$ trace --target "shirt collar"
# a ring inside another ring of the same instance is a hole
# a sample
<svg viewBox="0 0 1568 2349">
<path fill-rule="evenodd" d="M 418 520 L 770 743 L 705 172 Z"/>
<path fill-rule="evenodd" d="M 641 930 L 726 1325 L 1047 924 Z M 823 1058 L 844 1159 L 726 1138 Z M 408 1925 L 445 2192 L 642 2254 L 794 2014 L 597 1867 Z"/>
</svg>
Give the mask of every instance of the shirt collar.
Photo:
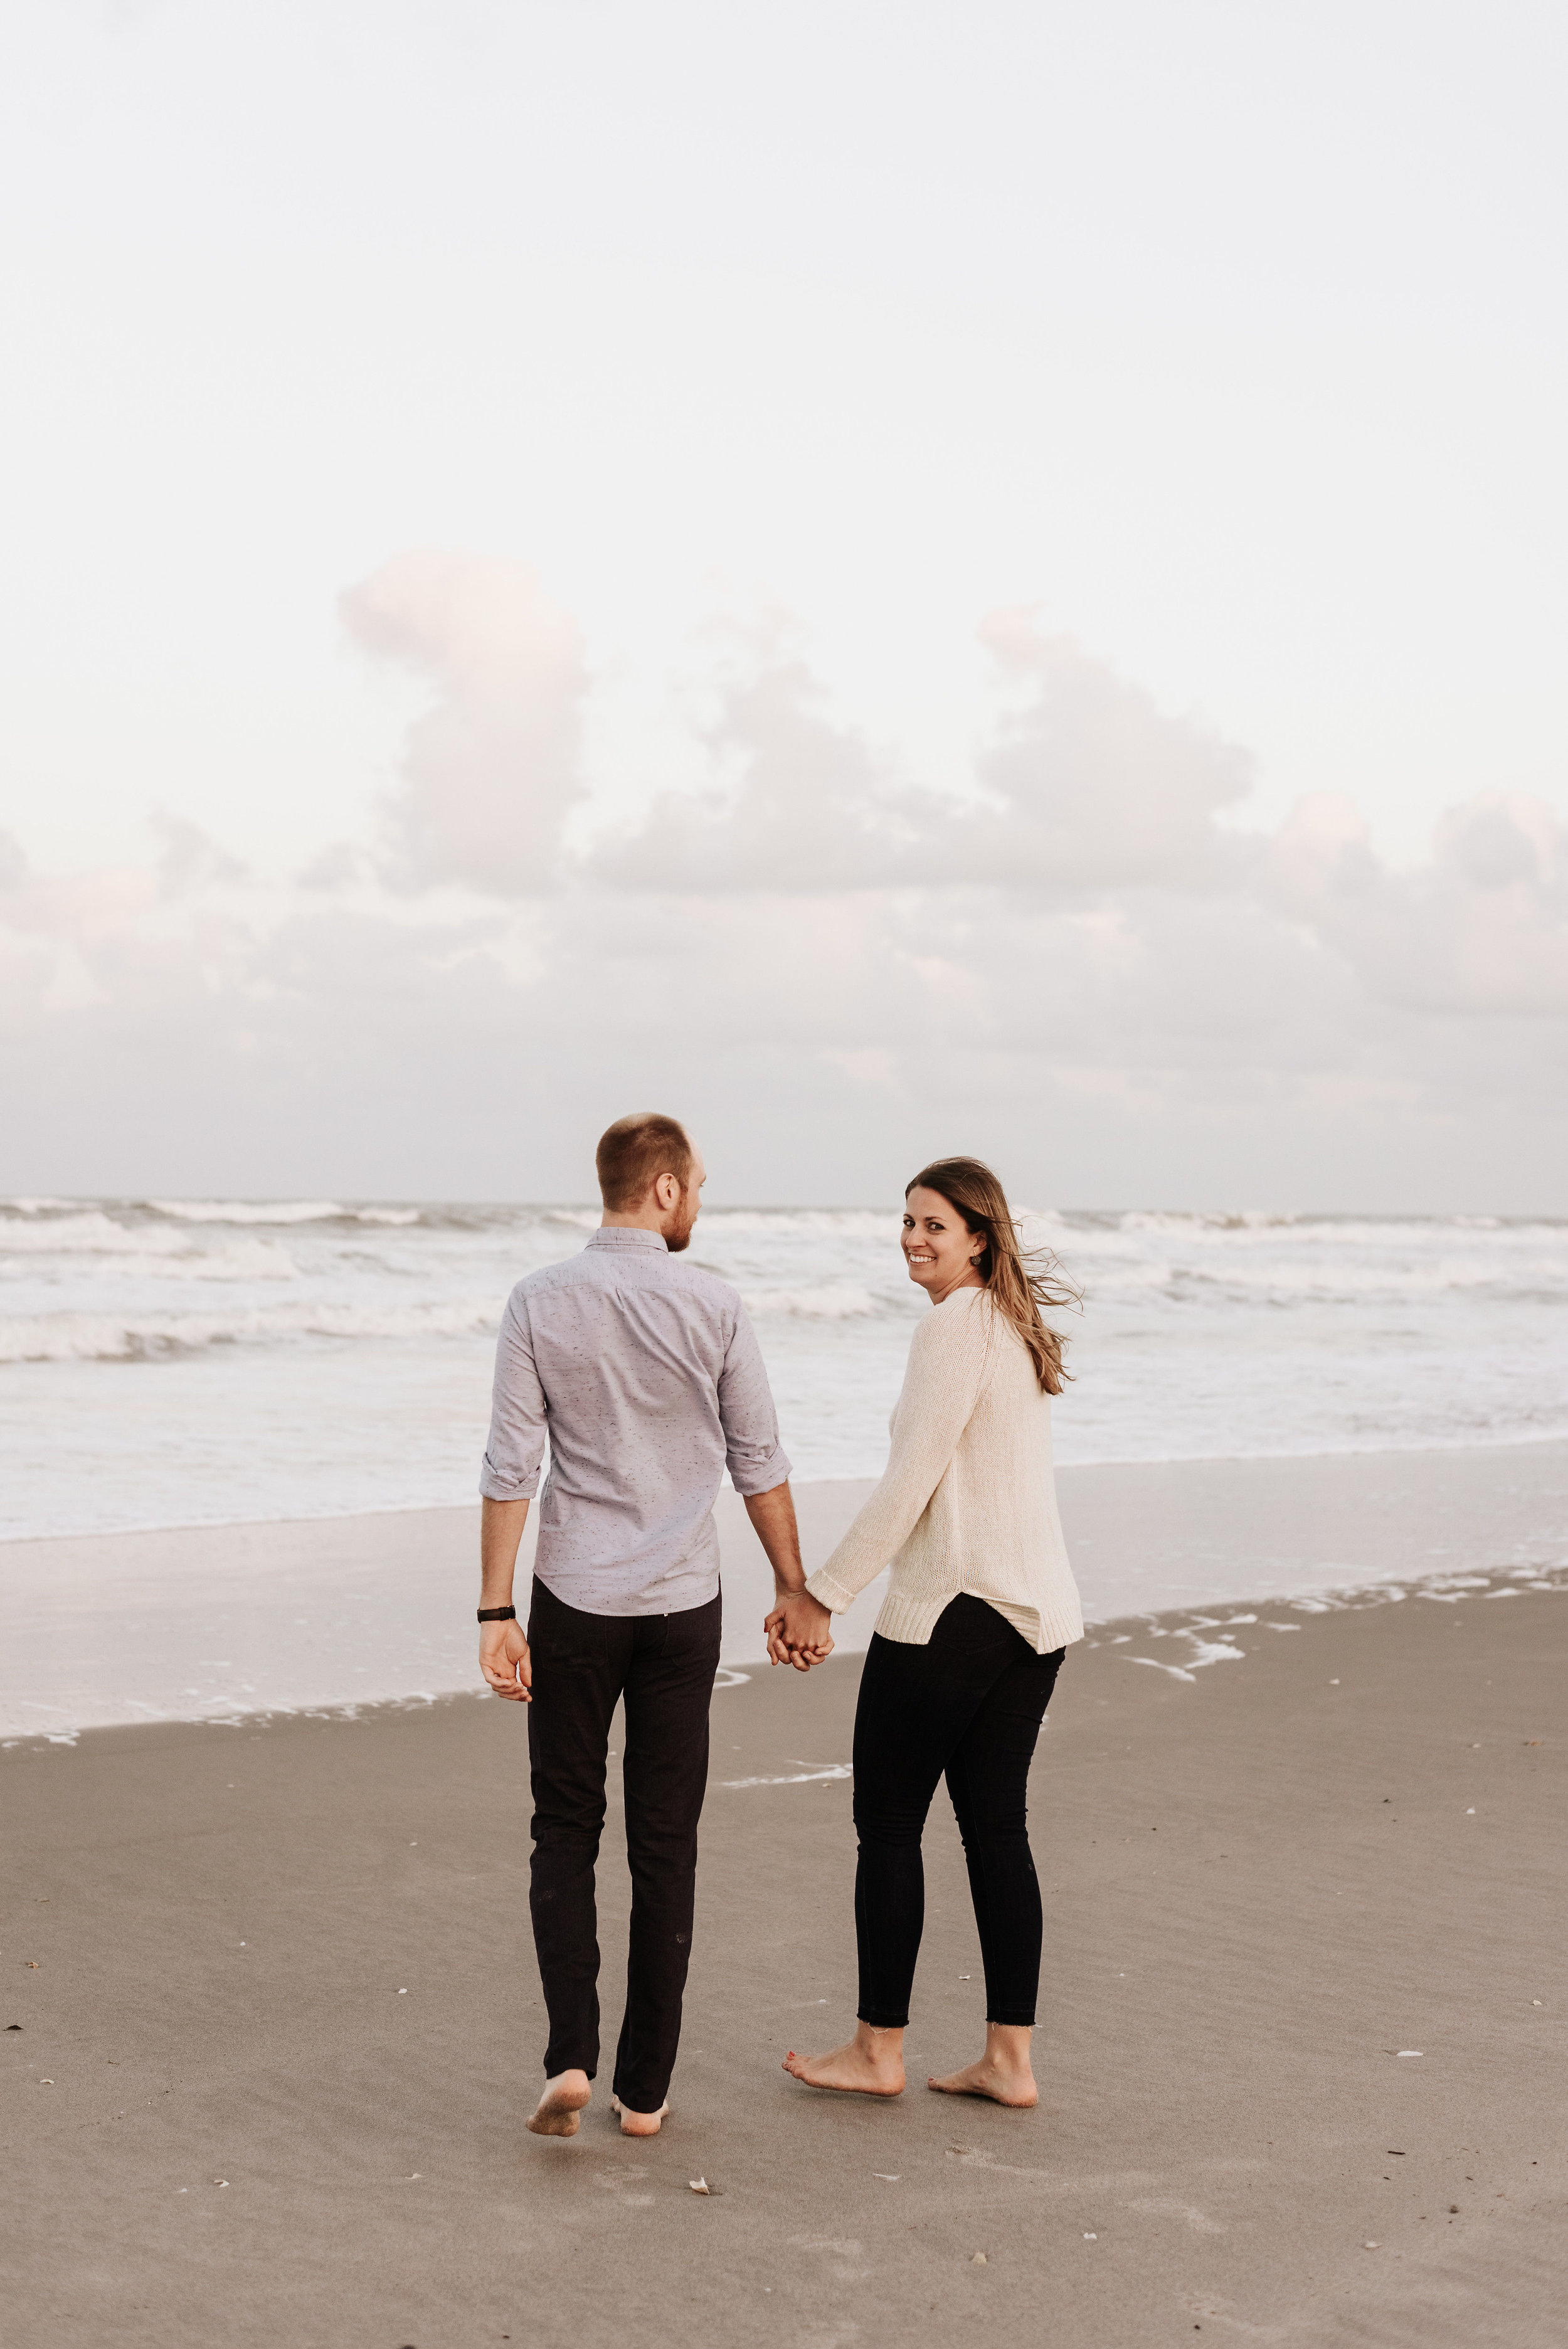
<svg viewBox="0 0 1568 2349">
<path fill-rule="evenodd" d="M 662 1235 L 648 1228 L 634 1226 L 601 1226 L 592 1233 L 587 1243 L 588 1247 L 629 1248 L 651 1248 L 667 1254 L 667 1245 Z"/>
</svg>

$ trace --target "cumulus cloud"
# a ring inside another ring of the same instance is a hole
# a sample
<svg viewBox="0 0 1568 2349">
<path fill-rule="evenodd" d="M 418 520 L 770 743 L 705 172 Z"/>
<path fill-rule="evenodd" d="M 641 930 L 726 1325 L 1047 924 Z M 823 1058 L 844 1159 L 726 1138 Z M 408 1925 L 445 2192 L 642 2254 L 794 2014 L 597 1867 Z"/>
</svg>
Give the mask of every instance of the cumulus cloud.
<svg viewBox="0 0 1568 2349">
<path fill-rule="evenodd" d="M 719 774 L 706 793 L 662 795 L 637 833 L 603 843 L 592 860 L 594 872 L 619 885 L 676 891 L 861 889 L 871 887 L 1016 886 L 1057 896 L 1118 885 L 1215 886 L 1229 879 L 1245 852 L 1212 821 L 1252 789 L 1248 757 L 1191 722 L 1163 714 L 1149 695 L 1067 637 L 1043 634 L 1026 611 L 994 614 L 979 633 L 1011 695 L 1008 713 L 952 794 L 909 789 L 858 733 L 830 718 L 826 691 L 800 658 L 767 657 L 723 682 L 718 717 L 707 736 Z"/>
<path fill-rule="evenodd" d="M 930 815 L 884 773 L 861 734 L 832 720 L 824 688 L 804 661 L 760 647 L 758 658 L 716 679 L 717 711 L 704 735 L 717 774 L 704 792 L 660 794 L 639 827 L 603 837 L 587 860 L 592 875 L 620 886 L 685 894 L 762 889 L 810 893 L 884 885 L 898 877 L 900 856 L 919 843 L 921 820 Z"/>
<path fill-rule="evenodd" d="M 1347 960 L 1373 998 L 1415 1010 L 1541 1019 L 1568 1015 L 1568 833 L 1548 803 L 1529 795 L 1491 791 L 1445 812 L 1435 828 L 1432 862 L 1416 873 L 1392 873 L 1373 854 L 1365 820 L 1351 802 L 1326 795 L 1301 801 L 1270 845 L 1266 872 L 1274 898 Z"/>
<path fill-rule="evenodd" d="M 246 877 L 246 866 L 191 820 L 160 808 L 150 817 L 150 827 L 160 843 L 158 868 L 161 890 L 166 896 L 185 895 L 201 889 L 242 883 Z"/>
<path fill-rule="evenodd" d="M 395 855 L 389 877 L 407 887 L 455 882 L 502 896 L 526 895 L 550 885 L 564 816 L 583 791 L 580 773 L 582 714 L 586 678 L 580 632 L 526 567 L 511 562 L 436 551 L 409 551 L 392 559 L 341 598 L 342 620 L 364 650 L 408 667 L 435 686 L 436 704 L 409 728 L 398 788 L 387 807 Z"/>
<path fill-rule="evenodd" d="M 1247 754 L 1192 723 L 1161 712 L 1150 696 L 1063 636 L 1042 635 L 1027 613 L 1007 610 L 985 622 L 980 635 L 1008 679 L 1027 695 L 977 763 L 989 804 L 965 819 L 947 847 L 943 868 L 994 883 L 1005 875 L 1045 890 L 1147 885 L 1200 889 L 1222 883 L 1234 871 L 1236 843 L 1215 828 L 1215 814 L 1243 801 L 1253 787 Z"/>
<path fill-rule="evenodd" d="M 24 1113 L 9 1122 L 0 1187 L 291 1190 L 542 1196 L 581 1195 L 593 1133 L 631 1102 L 658 1098 L 692 1117 L 730 1196 L 870 1199 L 936 1149 L 985 1149 L 1040 1200 L 1488 1206 L 1550 1205 L 1568 1126 L 1568 841 L 1544 802 L 1491 790 L 1444 813 L 1418 870 L 1390 868 L 1350 802 L 1314 796 L 1273 833 L 1243 830 L 1246 760 L 1081 650 L 1013 615 L 986 626 L 1008 683 L 1007 709 L 951 797 L 916 790 L 832 705 L 803 660 L 767 642 L 714 678 L 707 791 L 658 800 L 634 835 L 568 854 L 560 827 L 582 795 L 575 745 L 585 682 L 576 635 L 524 573 L 419 555 L 387 566 L 349 601 L 356 636 L 432 679 L 437 701 L 413 729 L 394 813 L 400 863 L 389 882 L 360 849 L 328 853 L 285 889 L 248 882 L 201 836 L 164 826 L 161 864 L 56 881 L 0 856 L 0 949 L 9 1004 L 1 1083 Z"/>
</svg>

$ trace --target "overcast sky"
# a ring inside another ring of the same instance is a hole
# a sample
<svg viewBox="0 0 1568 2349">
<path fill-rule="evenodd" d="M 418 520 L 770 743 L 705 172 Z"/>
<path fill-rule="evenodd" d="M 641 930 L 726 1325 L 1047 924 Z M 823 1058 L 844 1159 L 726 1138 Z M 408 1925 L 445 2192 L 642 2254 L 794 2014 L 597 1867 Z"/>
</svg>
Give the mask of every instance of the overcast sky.
<svg viewBox="0 0 1568 2349">
<path fill-rule="evenodd" d="M 10 1190 L 581 1196 L 597 1129 L 627 1106 L 668 1106 L 698 1127 L 721 1198 L 879 1200 L 934 1150 L 982 1148 L 1033 1202 L 1568 1211 L 1568 491 L 1563 12 L 1545 5 L 1405 5 L 711 0 L 6 0 L 0 121 L 5 318 L 0 842 L 0 1186 Z"/>
</svg>

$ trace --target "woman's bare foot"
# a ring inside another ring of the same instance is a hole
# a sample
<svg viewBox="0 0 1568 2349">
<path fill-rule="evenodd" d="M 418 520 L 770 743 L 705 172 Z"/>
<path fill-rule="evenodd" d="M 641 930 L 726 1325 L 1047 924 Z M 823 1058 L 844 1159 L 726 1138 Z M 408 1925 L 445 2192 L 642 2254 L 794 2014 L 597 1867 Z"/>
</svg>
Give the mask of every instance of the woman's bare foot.
<svg viewBox="0 0 1568 2349">
<path fill-rule="evenodd" d="M 903 2055 L 903 2028 L 877 2028 L 859 2022 L 853 2041 L 820 2057 L 802 2057 L 789 2050 L 781 2067 L 806 2085 L 889 2097 L 901 2094 L 906 2085 Z"/>
<path fill-rule="evenodd" d="M 534 2113 L 529 2118 L 526 2125 L 531 2132 L 546 2136 L 571 2137 L 578 2132 L 581 2112 L 590 2102 L 592 2090 L 586 2073 L 580 2069 L 571 2069 L 546 2081 L 544 2092 Z"/>
<path fill-rule="evenodd" d="M 986 2053 L 978 2062 L 951 2075 L 928 2078 L 928 2088 L 943 2093 L 982 2096 L 1010 2107 L 1027 2110 L 1037 2104 L 1037 2093 L 1030 2059 L 1030 2030 L 1026 2027 L 986 2023 Z"/>
<path fill-rule="evenodd" d="M 656 2112 L 647 2113 L 636 2112 L 624 2106 L 618 2097 L 612 2096 L 612 2111 L 619 2118 L 622 2134 L 630 2137 L 650 2137 L 660 2132 L 663 2119 L 667 2116 L 670 2108 L 666 2100 Z"/>
</svg>

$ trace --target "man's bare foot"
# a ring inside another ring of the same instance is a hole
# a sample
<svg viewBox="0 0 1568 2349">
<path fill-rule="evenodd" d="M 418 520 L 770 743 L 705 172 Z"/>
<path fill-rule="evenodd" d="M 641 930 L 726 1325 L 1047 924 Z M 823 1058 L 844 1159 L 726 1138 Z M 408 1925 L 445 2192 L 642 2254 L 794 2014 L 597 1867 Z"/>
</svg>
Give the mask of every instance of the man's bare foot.
<svg viewBox="0 0 1568 2349">
<path fill-rule="evenodd" d="M 666 2100 L 656 2112 L 647 2113 L 636 2112 L 624 2106 L 619 2098 L 612 2096 L 612 2111 L 619 2119 L 622 2135 L 632 2137 L 650 2137 L 660 2132 L 663 2120 L 668 2115 L 670 2107 Z"/>
<path fill-rule="evenodd" d="M 903 2028 L 876 2028 L 861 2021 L 854 2038 L 844 2046 L 817 2057 L 802 2057 L 789 2050 L 781 2067 L 804 2084 L 816 2087 L 888 2097 L 899 2095 L 906 2085 L 903 2054 Z"/>
<path fill-rule="evenodd" d="M 947 2075 L 928 2077 L 928 2088 L 943 2093 L 980 2096 L 1016 2109 L 1030 2109 L 1037 2104 L 1037 2091 L 1031 2066 L 1028 2027 L 986 2023 L 986 2053 L 978 2062 Z"/>
<path fill-rule="evenodd" d="M 534 2113 L 529 2118 L 526 2125 L 531 2132 L 547 2136 L 572 2137 L 579 2130 L 581 2111 L 590 2103 L 592 2090 L 587 2075 L 582 2069 L 572 2069 L 546 2081 L 544 2092 Z"/>
</svg>

